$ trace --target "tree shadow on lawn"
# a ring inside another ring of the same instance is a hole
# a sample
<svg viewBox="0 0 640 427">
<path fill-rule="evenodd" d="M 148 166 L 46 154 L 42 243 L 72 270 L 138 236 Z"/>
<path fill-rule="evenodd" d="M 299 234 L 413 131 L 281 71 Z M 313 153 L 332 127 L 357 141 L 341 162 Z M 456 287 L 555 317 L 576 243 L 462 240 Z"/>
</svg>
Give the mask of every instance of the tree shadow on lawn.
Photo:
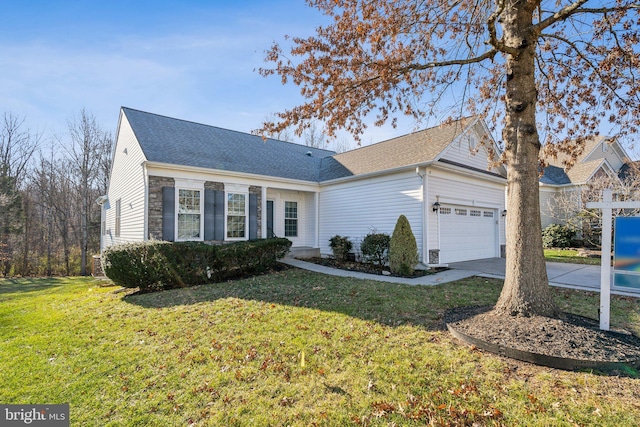
<svg viewBox="0 0 640 427">
<path fill-rule="evenodd" d="M 473 277 L 449 284 L 433 286 L 416 286 L 332 276 L 291 268 L 269 274 L 240 280 L 151 293 L 136 293 L 125 296 L 126 302 L 147 308 L 164 308 L 185 305 L 191 305 L 233 298 L 340 313 L 390 326 L 397 326 L 405 324 L 416 325 L 431 330 L 445 330 L 443 316 L 445 311 L 455 307 L 471 305 L 490 305 L 495 304 L 502 286 L 502 280 Z"/>
<path fill-rule="evenodd" d="M 10 278 L 0 279 L 0 295 L 5 294 L 20 293 L 41 291 L 47 289 L 52 290 L 69 284 L 71 279 L 67 277 L 54 277 L 50 278 Z"/>
</svg>

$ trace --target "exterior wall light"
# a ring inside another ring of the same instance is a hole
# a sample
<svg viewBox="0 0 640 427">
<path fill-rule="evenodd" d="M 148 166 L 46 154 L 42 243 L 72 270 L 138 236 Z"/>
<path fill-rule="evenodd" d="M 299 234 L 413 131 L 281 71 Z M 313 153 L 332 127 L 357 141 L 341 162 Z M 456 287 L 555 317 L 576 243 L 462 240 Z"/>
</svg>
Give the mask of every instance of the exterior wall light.
<svg viewBox="0 0 640 427">
<path fill-rule="evenodd" d="M 506 217 L 507 213 L 507 210 L 506 209 L 502 211 L 502 217 Z"/>
<path fill-rule="evenodd" d="M 432 206 L 433 212 L 438 212 L 440 207 L 440 204 L 437 200 Z"/>
</svg>

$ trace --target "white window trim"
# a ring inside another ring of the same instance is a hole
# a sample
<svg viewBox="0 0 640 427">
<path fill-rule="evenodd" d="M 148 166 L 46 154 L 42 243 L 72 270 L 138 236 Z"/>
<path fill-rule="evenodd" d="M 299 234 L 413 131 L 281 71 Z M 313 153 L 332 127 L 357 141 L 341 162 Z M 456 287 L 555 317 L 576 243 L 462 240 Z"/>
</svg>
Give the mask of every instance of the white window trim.
<svg viewBox="0 0 640 427">
<path fill-rule="evenodd" d="M 225 220 L 224 225 L 225 241 L 244 241 L 248 240 L 248 236 L 249 232 L 248 228 L 249 224 L 249 192 L 245 193 L 234 191 L 226 191 L 225 194 Z M 228 215 L 229 217 L 228 207 L 229 195 L 233 194 L 242 195 L 245 199 L 244 208 L 245 206 L 244 218 L 245 216 L 245 224 L 244 237 L 228 237 Z"/>
<path fill-rule="evenodd" d="M 229 184 L 225 183 L 225 193 L 224 197 L 225 201 L 224 212 L 224 241 L 245 241 L 249 240 L 249 185 L 233 184 Z M 245 196 L 245 230 L 244 237 L 228 237 L 228 202 L 230 194 L 237 194 Z"/>
<path fill-rule="evenodd" d="M 175 241 L 204 241 L 204 181 L 196 180 L 191 180 L 175 179 L 175 207 L 174 205 L 175 213 L 174 224 Z M 179 220 L 178 222 L 179 214 L 179 190 L 195 190 L 200 192 L 200 230 L 198 238 L 194 238 L 180 239 L 179 236 Z"/>
</svg>

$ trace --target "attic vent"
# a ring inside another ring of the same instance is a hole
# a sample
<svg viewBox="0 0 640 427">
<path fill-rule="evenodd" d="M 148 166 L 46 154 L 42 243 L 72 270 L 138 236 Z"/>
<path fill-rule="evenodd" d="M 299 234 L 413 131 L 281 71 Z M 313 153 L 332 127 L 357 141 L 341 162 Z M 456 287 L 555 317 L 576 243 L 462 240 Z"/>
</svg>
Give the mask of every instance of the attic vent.
<svg viewBox="0 0 640 427">
<path fill-rule="evenodd" d="M 307 151 L 306 154 L 308 156 L 312 156 L 312 152 L 311 151 Z"/>
</svg>

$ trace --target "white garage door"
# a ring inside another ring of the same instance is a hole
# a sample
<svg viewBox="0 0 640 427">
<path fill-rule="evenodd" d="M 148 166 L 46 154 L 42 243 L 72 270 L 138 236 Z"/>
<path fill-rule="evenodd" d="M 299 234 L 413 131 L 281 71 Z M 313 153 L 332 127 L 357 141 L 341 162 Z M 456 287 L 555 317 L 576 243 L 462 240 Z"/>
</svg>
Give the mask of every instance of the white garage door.
<svg viewBox="0 0 640 427">
<path fill-rule="evenodd" d="M 445 205 L 440 208 L 440 263 L 448 263 L 462 261 L 495 257 L 497 250 L 497 211 L 493 209 L 484 209 L 476 207 L 462 206 L 449 206 Z"/>
</svg>

